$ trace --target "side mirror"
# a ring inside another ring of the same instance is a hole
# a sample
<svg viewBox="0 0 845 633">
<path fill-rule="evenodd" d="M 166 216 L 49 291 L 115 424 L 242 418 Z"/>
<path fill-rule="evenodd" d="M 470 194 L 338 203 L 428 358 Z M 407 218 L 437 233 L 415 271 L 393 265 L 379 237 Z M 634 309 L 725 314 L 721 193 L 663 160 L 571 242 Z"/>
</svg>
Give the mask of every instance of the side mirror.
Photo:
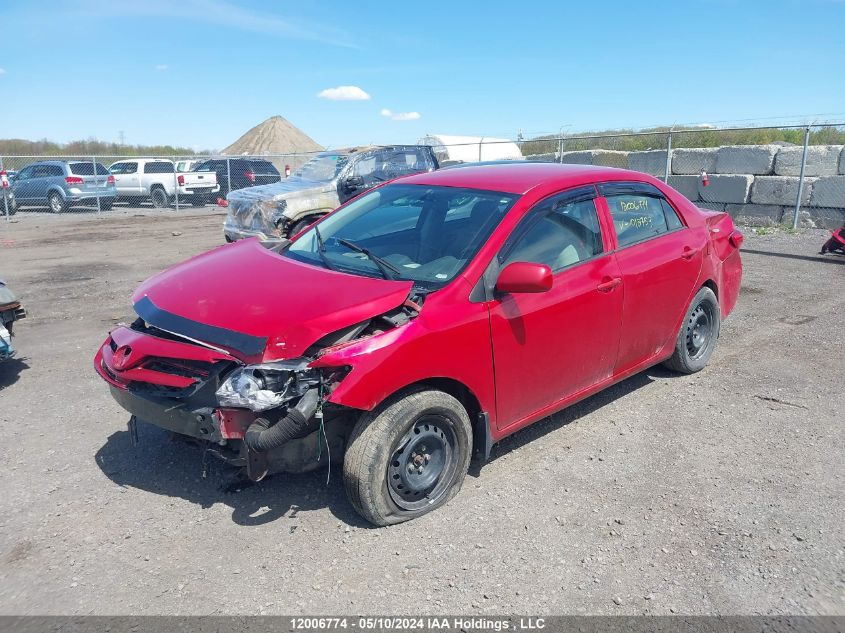
<svg viewBox="0 0 845 633">
<path fill-rule="evenodd" d="M 355 190 L 364 185 L 364 181 L 363 177 L 357 176 L 351 176 L 346 178 L 344 182 L 344 188 L 351 191 Z"/>
<path fill-rule="evenodd" d="M 498 276 L 495 288 L 500 293 L 541 293 L 550 290 L 553 284 L 552 271 L 548 265 L 528 262 L 514 262 L 505 267 Z"/>
</svg>

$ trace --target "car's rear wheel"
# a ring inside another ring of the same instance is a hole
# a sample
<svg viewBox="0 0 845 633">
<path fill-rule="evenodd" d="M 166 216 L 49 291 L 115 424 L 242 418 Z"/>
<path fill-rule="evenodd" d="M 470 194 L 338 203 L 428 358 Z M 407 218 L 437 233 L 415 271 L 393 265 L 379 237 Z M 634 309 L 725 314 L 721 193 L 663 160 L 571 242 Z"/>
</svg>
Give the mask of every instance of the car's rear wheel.
<svg viewBox="0 0 845 633">
<path fill-rule="evenodd" d="M 164 208 L 169 206 L 169 197 L 166 192 L 162 187 L 156 187 L 151 191 L 150 196 L 153 207 L 158 208 Z"/>
<path fill-rule="evenodd" d="M 68 205 L 64 198 L 59 193 L 54 191 L 48 195 L 48 205 L 51 212 L 56 213 L 60 213 L 66 211 L 68 207 Z"/>
<path fill-rule="evenodd" d="M 355 508 L 364 518 L 375 525 L 384 526 L 410 520 L 440 507 L 457 494 L 466 475 L 472 450 L 472 434 L 470 420 L 464 407 L 453 397 L 441 391 L 424 390 L 408 393 L 393 399 L 372 413 L 364 414 L 355 427 L 350 438 L 344 460 L 344 483 L 348 497 Z"/>
<path fill-rule="evenodd" d="M 100 204 L 100 210 L 103 211 L 109 211 L 111 210 L 113 206 L 114 200 L 102 201 L 101 199 Z"/>
<path fill-rule="evenodd" d="M 713 291 L 707 287 L 702 287 L 694 297 L 687 312 L 676 342 L 675 350 L 671 358 L 665 362 L 666 366 L 672 370 L 687 374 L 698 372 L 706 366 L 717 344 L 720 331 L 720 310 L 717 298 Z"/>
</svg>

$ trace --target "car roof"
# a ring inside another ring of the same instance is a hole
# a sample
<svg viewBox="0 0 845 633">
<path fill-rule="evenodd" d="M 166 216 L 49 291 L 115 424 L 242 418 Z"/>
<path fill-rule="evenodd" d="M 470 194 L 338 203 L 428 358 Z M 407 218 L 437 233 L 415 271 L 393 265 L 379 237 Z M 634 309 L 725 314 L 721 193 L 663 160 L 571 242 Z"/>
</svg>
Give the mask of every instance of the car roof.
<svg viewBox="0 0 845 633">
<path fill-rule="evenodd" d="M 537 187 L 553 185 L 560 188 L 610 180 L 630 180 L 644 182 L 653 182 L 653 178 L 639 172 L 608 167 L 531 162 L 512 162 L 508 164 L 497 164 L 445 169 L 408 176 L 401 179 L 402 184 L 434 185 L 477 189 L 516 194 L 524 194 Z"/>
</svg>

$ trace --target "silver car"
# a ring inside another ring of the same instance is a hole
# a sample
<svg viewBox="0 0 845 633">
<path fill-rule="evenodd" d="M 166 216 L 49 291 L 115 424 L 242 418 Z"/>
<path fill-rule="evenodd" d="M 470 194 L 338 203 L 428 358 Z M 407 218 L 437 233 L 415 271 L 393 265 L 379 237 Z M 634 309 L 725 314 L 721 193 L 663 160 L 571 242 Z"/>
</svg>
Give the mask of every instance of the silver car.
<svg viewBox="0 0 845 633">
<path fill-rule="evenodd" d="M 88 161 L 66 161 L 56 160 L 32 163 L 19 171 L 11 181 L 11 191 L 14 196 L 16 207 L 48 207 L 54 214 L 68 210 L 72 205 L 96 205 L 99 198 L 99 209 L 110 210 L 116 197 L 115 179 L 102 164 Z"/>
</svg>

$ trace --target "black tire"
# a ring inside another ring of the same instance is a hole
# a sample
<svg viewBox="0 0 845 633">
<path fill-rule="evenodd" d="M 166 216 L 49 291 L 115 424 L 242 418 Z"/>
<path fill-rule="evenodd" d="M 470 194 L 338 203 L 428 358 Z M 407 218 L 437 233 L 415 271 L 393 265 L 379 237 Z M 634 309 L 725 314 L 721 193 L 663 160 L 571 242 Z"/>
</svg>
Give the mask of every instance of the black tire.
<svg viewBox="0 0 845 633">
<path fill-rule="evenodd" d="M 197 207 L 204 207 L 206 204 L 206 199 L 202 196 L 193 196 L 190 200 L 192 206 Z"/>
<path fill-rule="evenodd" d="M 100 204 L 100 210 L 103 211 L 109 211 L 111 210 L 113 206 L 114 200 L 106 201 L 102 201 L 101 199 Z"/>
<path fill-rule="evenodd" d="M 356 424 L 349 439 L 344 459 L 344 484 L 348 498 L 358 513 L 368 521 L 378 526 L 390 525 L 416 518 L 442 506 L 458 493 L 467 472 L 472 451 L 472 431 L 468 414 L 459 401 L 444 392 L 433 390 L 421 390 L 398 395 L 374 411 L 363 415 Z"/>
<path fill-rule="evenodd" d="M 68 209 L 68 205 L 65 199 L 58 192 L 54 191 L 48 194 L 47 202 L 49 210 L 54 213 L 62 213 Z"/>
<path fill-rule="evenodd" d="M 170 206 L 170 199 L 163 187 L 157 186 L 150 191 L 150 199 L 154 208 L 165 208 Z"/>
<path fill-rule="evenodd" d="M 669 369 L 685 374 L 695 373 L 703 369 L 709 360 L 717 344 L 720 331 L 720 309 L 716 296 L 710 288 L 702 287 L 693 299 L 687 312 L 676 342 L 674 353 L 664 364 Z"/>
<path fill-rule="evenodd" d="M 292 237 L 297 234 L 306 227 L 315 222 L 317 218 L 313 217 L 308 217 L 310 218 L 305 218 L 296 222 L 290 230 L 287 237 Z"/>
</svg>

